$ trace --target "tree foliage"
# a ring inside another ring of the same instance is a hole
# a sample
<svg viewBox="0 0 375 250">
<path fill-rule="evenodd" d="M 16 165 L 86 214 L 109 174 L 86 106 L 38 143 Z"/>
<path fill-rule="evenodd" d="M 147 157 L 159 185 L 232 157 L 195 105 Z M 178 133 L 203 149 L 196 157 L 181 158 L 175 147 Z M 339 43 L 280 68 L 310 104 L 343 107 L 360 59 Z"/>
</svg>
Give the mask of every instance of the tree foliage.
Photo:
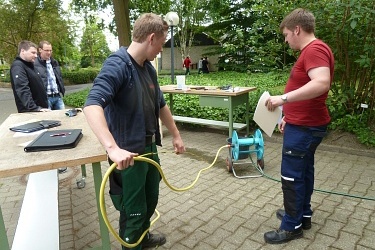
<svg viewBox="0 0 375 250">
<path fill-rule="evenodd" d="M 97 64 L 101 65 L 102 63 L 109 55 L 111 53 L 102 30 L 100 30 L 98 26 L 94 23 L 95 24 L 87 24 L 84 31 L 80 45 L 82 57 L 81 61 L 81 65 L 84 69 L 89 66 L 93 67 L 97 65 Z"/>
<path fill-rule="evenodd" d="M 335 115 L 354 114 L 358 114 L 362 112 L 361 103 L 369 105 L 369 114 L 368 121 L 374 120 L 374 115 L 375 102 L 374 98 L 375 94 L 375 45 L 375 1 L 363 0 L 352 0 L 350 1 L 338 1 L 335 7 L 331 5 L 326 6 L 323 10 L 325 18 L 324 23 L 326 24 L 326 28 L 322 34 L 333 45 L 336 62 L 335 75 L 334 95 L 341 108 L 335 110 Z"/>
<path fill-rule="evenodd" d="M 178 31 L 176 37 L 175 44 L 180 50 L 180 52 L 183 58 L 190 54 L 190 50 L 192 46 L 194 37 L 195 34 L 200 31 L 199 27 L 202 23 L 206 14 L 205 2 L 201 1 L 189 0 L 178 0 L 173 3 L 171 7 L 172 10 L 176 11 L 179 17 L 180 21 L 178 25 Z"/>
<path fill-rule="evenodd" d="M 371 123 L 375 118 L 374 105 L 375 83 L 374 85 L 375 56 L 375 0 L 337 0 L 305 1 L 301 0 L 289 1 L 265 0 L 266 1 L 252 0 L 237 1 L 233 0 L 210 0 L 207 4 L 210 10 L 209 14 L 213 21 L 206 29 L 207 33 L 219 41 L 222 46 L 215 52 L 222 56 L 219 62 L 219 67 L 243 72 L 248 71 L 280 70 L 291 67 L 299 53 L 293 51 L 284 43 L 279 30 L 279 25 L 285 15 L 295 8 L 302 7 L 308 9 L 313 12 L 316 18 L 316 36 L 329 44 L 335 54 L 335 75 L 332 90 L 333 96 L 327 101 L 338 104 L 329 106 L 335 108 L 330 112 L 334 116 L 342 117 L 347 114 L 356 115 L 362 112 L 361 103 L 369 104 L 369 107 L 362 122 Z"/>
<path fill-rule="evenodd" d="M 288 8 L 288 4 L 283 1 L 258 1 L 254 0 L 242 1 L 229 0 L 223 1 L 212 0 L 208 3 L 211 10 L 209 14 L 214 22 L 207 27 L 206 31 L 211 37 L 220 42 L 221 46 L 212 52 L 221 55 L 218 67 L 228 70 L 233 70 L 241 72 L 245 72 L 249 71 L 253 72 L 275 70 L 273 69 L 281 68 L 295 58 L 292 52 L 288 52 L 286 47 L 283 43 L 282 38 L 278 29 L 280 23 Z"/>
<path fill-rule="evenodd" d="M 173 2 L 166 0 L 157 1 L 125 0 L 129 5 L 129 11 L 121 13 L 129 18 L 129 22 L 136 19 L 142 12 L 166 13 L 171 10 L 177 12 L 180 17 L 179 31 L 175 41 L 180 47 L 182 55 L 188 55 L 195 32 L 204 32 L 221 44 L 219 48 L 211 53 L 220 54 L 219 68 L 244 72 L 288 70 L 298 56 L 298 52 L 292 51 L 284 41 L 279 29 L 279 25 L 285 15 L 295 8 L 305 8 L 313 12 L 316 18 L 316 36 L 329 44 L 335 54 L 335 75 L 332 90 L 333 96 L 327 101 L 338 105 L 330 105 L 330 107 L 338 107 L 330 111 L 333 116 L 356 115 L 362 112 L 361 103 L 370 105 L 363 120 L 370 124 L 375 118 L 375 86 L 374 82 L 375 58 L 375 0 L 322 0 L 318 1 L 292 0 L 283 1 L 277 0 L 212 0 L 202 1 L 180 0 Z M 92 0 L 73 0 L 77 2 L 97 2 L 110 4 L 109 0 L 96 1 Z M 130 35 L 130 23 L 125 29 Z"/>
<path fill-rule="evenodd" d="M 131 25 L 137 18 L 141 14 L 147 12 L 152 12 L 156 14 L 162 14 L 169 10 L 171 0 L 153 1 L 132 0 L 134 1 L 125 0 L 72 0 L 72 4 L 73 8 L 76 13 L 84 13 L 85 21 L 89 23 L 98 17 L 96 13 L 105 9 L 110 9 L 114 15 L 114 20 L 106 26 L 104 24 L 104 20 L 102 20 L 102 28 L 108 28 L 113 33 L 118 36 L 119 46 L 128 46 L 131 41 Z"/>
<path fill-rule="evenodd" d="M 61 0 L 6 0 L 0 0 L 0 55 L 10 64 L 17 54 L 18 43 L 22 40 L 30 40 L 37 43 L 42 40 L 49 40 L 53 46 L 54 56 L 58 59 L 63 59 L 65 45 L 72 46 L 72 38 L 70 34 L 67 21 L 63 19 L 64 13 L 61 7 Z"/>
</svg>

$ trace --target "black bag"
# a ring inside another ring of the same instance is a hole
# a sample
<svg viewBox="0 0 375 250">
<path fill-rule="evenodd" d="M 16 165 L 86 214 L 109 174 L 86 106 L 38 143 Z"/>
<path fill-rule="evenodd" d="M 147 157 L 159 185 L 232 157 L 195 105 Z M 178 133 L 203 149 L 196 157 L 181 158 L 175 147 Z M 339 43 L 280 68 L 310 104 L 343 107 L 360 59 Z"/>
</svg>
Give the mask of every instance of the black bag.
<svg viewBox="0 0 375 250">
<path fill-rule="evenodd" d="M 57 130 L 47 131 L 41 134 L 24 148 L 24 152 L 30 152 L 43 151 L 63 149 L 67 149 L 76 147 L 83 135 L 81 129 L 67 129 L 65 130 Z"/>
<path fill-rule="evenodd" d="M 33 132 L 58 126 L 62 125 L 61 124 L 61 122 L 57 120 L 40 120 L 42 121 L 33 122 L 17 126 L 11 127 L 10 130 L 16 132 L 30 133 Z"/>
</svg>

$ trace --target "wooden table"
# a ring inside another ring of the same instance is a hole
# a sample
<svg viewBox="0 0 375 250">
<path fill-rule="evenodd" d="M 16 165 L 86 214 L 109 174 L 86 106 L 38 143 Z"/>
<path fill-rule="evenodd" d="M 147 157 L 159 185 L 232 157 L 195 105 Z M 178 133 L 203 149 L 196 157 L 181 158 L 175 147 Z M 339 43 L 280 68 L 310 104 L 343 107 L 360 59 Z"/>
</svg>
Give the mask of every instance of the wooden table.
<svg viewBox="0 0 375 250">
<path fill-rule="evenodd" d="M 222 121 L 218 121 L 213 119 L 201 119 L 189 117 L 177 116 L 173 116 L 176 121 L 184 122 L 217 126 L 225 127 L 229 128 L 229 137 L 233 136 L 232 135 L 233 129 L 241 129 L 245 127 L 247 128 L 247 133 L 249 133 L 249 97 L 248 93 L 252 91 L 256 90 L 256 87 L 240 87 L 234 91 L 222 90 L 215 86 L 199 86 L 187 85 L 187 90 L 176 89 L 177 85 L 165 85 L 160 87 L 163 93 L 169 94 L 170 108 L 173 115 L 173 95 L 178 94 L 199 95 L 199 101 L 201 106 L 206 106 L 223 108 L 227 108 L 229 111 L 229 122 Z M 235 107 L 242 104 L 246 104 L 246 124 L 238 123 L 233 123 L 233 112 Z"/>
<path fill-rule="evenodd" d="M 91 163 L 93 168 L 93 172 L 98 213 L 102 245 L 101 249 L 110 249 L 110 242 L 108 230 L 100 213 L 99 198 L 100 185 L 102 181 L 102 175 L 100 162 L 108 160 L 106 153 L 87 123 L 84 115 L 81 111 L 76 117 L 69 117 L 65 115 L 65 110 L 55 110 L 57 111 L 46 112 L 24 113 L 11 114 L 0 126 L 0 149 L 2 157 L 0 157 L 0 177 L 7 177 L 16 176 L 68 166 L 69 167 Z M 76 148 L 70 149 L 26 153 L 20 144 L 31 140 L 37 136 L 14 137 L 15 133 L 9 130 L 11 126 L 35 120 L 60 120 L 62 125 L 49 130 L 68 129 L 82 129 L 83 136 Z M 2 213 L 0 207 L 0 249 L 9 249 L 8 241 L 7 237 Z"/>
</svg>

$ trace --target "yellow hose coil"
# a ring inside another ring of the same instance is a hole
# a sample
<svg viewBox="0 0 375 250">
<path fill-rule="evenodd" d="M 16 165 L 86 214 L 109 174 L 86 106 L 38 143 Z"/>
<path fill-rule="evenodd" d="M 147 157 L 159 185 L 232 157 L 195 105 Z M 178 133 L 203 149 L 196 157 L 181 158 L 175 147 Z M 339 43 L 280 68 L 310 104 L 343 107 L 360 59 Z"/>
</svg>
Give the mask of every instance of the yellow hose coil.
<svg viewBox="0 0 375 250">
<path fill-rule="evenodd" d="M 100 189 L 99 198 L 100 210 L 104 221 L 109 230 L 116 239 L 124 246 L 128 248 L 134 248 L 140 244 L 152 225 L 159 219 L 160 213 L 155 209 L 156 214 L 156 218 L 152 220 L 148 229 L 146 229 L 136 243 L 131 244 L 124 241 L 115 231 L 108 219 L 105 205 L 104 192 L 105 187 L 110 174 L 118 165 L 114 162 L 108 169 L 103 177 Z M 140 156 L 134 157 L 134 161 L 143 161 L 151 164 L 157 168 L 165 183 L 169 188 L 175 191 L 180 192 L 185 191 L 191 188 L 195 185 L 199 178 L 201 173 L 207 170 L 213 166 L 216 162 L 219 154 L 222 149 L 230 147 L 226 145 L 220 148 L 217 152 L 214 160 L 211 165 L 207 167 L 202 169 L 198 172 L 197 176 L 193 182 L 189 186 L 182 188 L 177 188 L 173 186 L 166 180 L 165 176 L 161 167 L 158 163 L 151 159 L 144 157 L 149 154 L 145 154 Z"/>
</svg>

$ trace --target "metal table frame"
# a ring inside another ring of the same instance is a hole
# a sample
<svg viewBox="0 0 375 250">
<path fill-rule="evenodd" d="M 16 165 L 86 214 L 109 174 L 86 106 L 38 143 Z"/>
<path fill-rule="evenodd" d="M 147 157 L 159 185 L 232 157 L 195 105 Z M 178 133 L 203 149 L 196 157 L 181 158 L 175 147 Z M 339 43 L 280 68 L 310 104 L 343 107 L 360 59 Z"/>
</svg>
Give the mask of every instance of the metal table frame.
<svg viewBox="0 0 375 250">
<path fill-rule="evenodd" d="M 181 94 L 200 95 L 200 105 L 203 106 L 226 108 L 229 110 L 229 137 L 233 136 L 232 135 L 233 129 L 233 112 L 235 107 L 239 105 L 246 104 L 246 121 L 247 133 L 249 133 L 249 92 L 256 90 L 256 87 L 240 87 L 238 90 L 234 91 L 221 90 L 217 87 L 213 86 L 192 86 L 188 85 L 186 90 L 176 89 L 177 85 L 165 85 L 160 87 L 163 93 L 169 94 L 169 99 L 170 103 L 169 106 L 173 115 L 173 106 L 174 102 L 173 97 L 174 94 Z"/>
</svg>

